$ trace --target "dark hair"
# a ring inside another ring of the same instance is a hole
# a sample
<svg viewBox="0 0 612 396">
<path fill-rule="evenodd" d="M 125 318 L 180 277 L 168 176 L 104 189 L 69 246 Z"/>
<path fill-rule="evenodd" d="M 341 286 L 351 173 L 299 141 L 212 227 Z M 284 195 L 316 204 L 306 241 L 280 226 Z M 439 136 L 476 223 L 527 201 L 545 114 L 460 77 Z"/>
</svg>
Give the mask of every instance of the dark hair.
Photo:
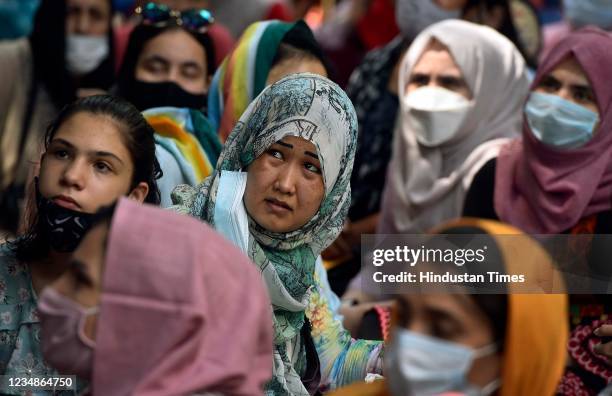
<svg viewBox="0 0 612 396">
<path fill-rule="evenodd" d="M 525 43 L 522 40 L 518 32 L 513 19 L 511 9 L 510 0 L 468 0 L 463 9 L 464 14 L 468 11 L 475 8 L 479 11 L 483 9 L 489 11 L 497 7 L 501 7 L 503 14 L 501 24 L 497 29 L 497 31 L 505 36 L 511 41 L 512 41 L 523 56 L 528 66 L 533 68 L 537 68 L 537 56 L 539 51 L 539 47 L 535 54 L 528 53 Z M 537 13 L 528 1 L 521 1 L 522 5 L 530 9 L 535 17 L 537 18 Z M 479 21 L 480 23 L 484 23 L 484 21 Z M 541 36 L 540 32 L 537 33 Z"/>
<path fill-rule="evenodd" d="M 473 294 L 470 296 L 476 304 L 490 321 L 492 327 L 493 337 L 498 346 L 498 352 L 503 352 L 505 344 L 506 330 L 508 321 L 507 319 L 509 311 L 508 308 L 508 299 L 506 295 L 502 294 Z"/>
<path fill-rule="evenodd" d="M 209 77 L 215 72 L 215 51 L 213 42 L 207 33 L 202 33 L 194 32 L 176 25 L 171 25 L 163 27 L 158 27 L 151 25 L 140 24 L 134 28 L 130 35 L 129 40 L 125 54 L 117 79 L 117 85 L 114 90 L 121 96 L 125 98 L 129 98 L 129 94 L 135 80 L 135 76 L 138 60 L 147 42 L 161 34 L 175 30 L 182 30 L 190 34 L 203 48 L 206 54 L 207 72 Z"/>
<path fill-rule="evenodd" d="M 47 129 L 44 138 L 44 146 L 46 150 L 61 126 L 74 115 L 83 112 L 110 117 L 120 129 L 124 143 L 129 152 L 134 165 L 131 188 L 136 187 L 141 181 L 148 184 L 149 190 L 144 202 L 158 205 L 161 201 L 157 180 L 163 175 L 155 153 L 154 131 L 141 114 L 132 104 L 120 98 L 109 95 L 96 95 L 79 99 L 63 108 L 56 118 Z M 45 257 L 49 251 L 48 241 L 40 231 L 40 220 L 32 207 L 27 231 L 13 243 L 13 248 L 19 261 L 27 262 Z"/>
<path fill-rule="evenodd" d="M 321 62 L 327 73 L 331 76 L 332 69 L 330 63 L 324 54 L 320 46 L 316 40 L 312 32 L 306 23 L 300 20 L 284 35 L 281 41 L 271 64 L 270 69 L 277 65 L 290 60 L 316 60 Z"/>
<path fill-rule="evenodd" d="M 33 30 L 29 37 L 29 41 L 32 52 L 33 64 L 33 76 L 32 83 L 34 88 L 38 83 L 44 86 L 55 106 L 60 108 L 76 99 L 76 88 L 81 87 L 108 89 L 113 83 L 115 76 L 114 43 L 112 24 L 110 17 L 107 37 L 109 45 L 109 53 L 106 59 L 93 71 L 79 78 L 78 87 L 75 80 L 67 70 L 65 57 L 66 45 L 66 21 L 67 7 L 66 0 L 42 0 L 34 19 Z M 110 7 L 112 17 L 114 8 L 111 0 L 107 0 Z"/>
<path fill-rule="evenodd" d="M 162 171 L 155 154 L 154 131 L 141 114 L 132 104 L 121 98 L 110 95 L 95 95 L 79 99 L 63 108 L 57 117 L 48 128 L 44 137 L 45 151 L 51 142 L 57 131 L 64 122 L 77 113 L 83 112 L 111 117 L 121 129 L 125 145 L 130 153 L 134 166 L 134 173 L 132 179 L 132 188 L 136 187 L 140 182 L 146 182 L 149 187 L 149 192 L 144 202 L 155 204 L 160 204 L 160 193 L 156 180 L 161 177 Z"/>
<path fill-rule="evenodd" d="M 492 328 L 494 341 L 498 343 L 498 352 L 502 352 L 504 347 L 506 333 L 508 312 L 508 300 L 506 294 L 479 294 L 475 293 L 469 295 L 489 320 Z M 472 274 L 483 274 L 487 271 L 496 271 L 501 274 L 507 273 L 503 255 L 494 237 L 486 233 L 482 228 L 467 226 L 458 226 L 449 229 L 443 230 L 443 234 L 472 235 L 479 234 L 489 248 L 487 252 L 487 266 L 480 268 L 477 267 L 469 271 Z M 508 293 L 507 287 L 503 287 L 503 292 Z"/>
</svg>

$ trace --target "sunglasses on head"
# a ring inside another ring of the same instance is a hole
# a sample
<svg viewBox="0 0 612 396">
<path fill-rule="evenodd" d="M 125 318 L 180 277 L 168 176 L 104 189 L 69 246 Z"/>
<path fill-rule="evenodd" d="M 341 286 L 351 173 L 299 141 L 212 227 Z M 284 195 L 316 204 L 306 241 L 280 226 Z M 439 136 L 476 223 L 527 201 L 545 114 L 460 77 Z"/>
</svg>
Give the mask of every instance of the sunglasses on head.
<svg viewBox="0 0 612 396">
<path fill-rule="evenodd" d="M 214 23 L 214 19 L 210 11 L 203 9 L 191 9 L 183 11 L 172 10 L 166 5 L 149 2 L 146 5 L 138 7 L 135 11 L 142 19 L 142 23 L 159 27 L 163 27 L 172 24 L 185 28 L 192 31 L 203 33 L 207 31 L 209 26 Z"/>
</svg>

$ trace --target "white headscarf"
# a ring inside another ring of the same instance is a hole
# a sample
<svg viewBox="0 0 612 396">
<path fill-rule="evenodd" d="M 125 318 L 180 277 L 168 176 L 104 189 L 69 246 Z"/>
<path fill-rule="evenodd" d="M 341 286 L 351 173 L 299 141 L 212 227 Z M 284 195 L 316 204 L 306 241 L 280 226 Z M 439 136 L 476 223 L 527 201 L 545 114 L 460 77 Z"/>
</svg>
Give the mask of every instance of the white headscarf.
<svg viewBox="0 0 612 396">
<path fill-rule="evenodd" d="M 400 100 L 400 115 L 394 137 L 392 157 L 388 171 L 382 206 L 382 213 L 378 233 L 420 233 L 444 221 L 460 216 L 466 192 L 473 177 L 486 162 L 497 156 L 500 147 L 511 138 L 519 136 L 521 128 L 522 107 L 528 93 L 528 80 L 524 59 L 511 41 L 491 28 L 459 20 L 446 20 L 430 26 L 417 37 L 401 62 L 399 85 L 400 98 L 405 96 L 405 88 L 413 68 L 432 39 L 436 39 L 447 47 L 472 93 L 472 106 L 458 132 L 451 140 L 435 147 L 424 147 L 417 142 L 404 101 Z"/>
</svg>

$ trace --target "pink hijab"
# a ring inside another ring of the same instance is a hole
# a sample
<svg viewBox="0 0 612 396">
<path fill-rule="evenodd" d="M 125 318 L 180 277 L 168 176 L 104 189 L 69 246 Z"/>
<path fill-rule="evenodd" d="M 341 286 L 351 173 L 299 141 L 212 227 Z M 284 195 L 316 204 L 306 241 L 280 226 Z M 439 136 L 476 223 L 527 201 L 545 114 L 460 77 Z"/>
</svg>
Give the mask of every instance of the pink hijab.
<svg viewBox="0 0 612 396">
<path fill-rule="evenodd" d="M 194 219 L 150 206 L 144 206 L 123 198 L 116 209 L 108 239 L 100 312 L 97 329 L 93 376 L 93 395 L 125 396 L 188 395 L 200 392 L 213 392 L 236 395 L 261 395 L 263 386 L 272 376 L 272 317 L 269 300 L 256 267 L 236 248 L 206 225 Z"/>
<path fill-rule="evenodd" d="M 541 143 L 533 136 L 527 123 L 523 123 L 522 139 L 514 141 L 502 149 L 497 161 L 494 203 L 496 212 L 500 219 L 530 233 L 559 233 L 574 227 L 582 218 L 612 209 L 612 86 L 609 81 L 612 70 L 612 35 L 595 28 L 587 28 L 572 33 L 555 46 L 542 63 L 532 84 L 532 89 L 563 60 L 572 54 L 582 67 L 594 91 L 599 111 L 600 121 L 596 135 L 584 147 L 568 150 L 559 150 Z"/>
</svg>

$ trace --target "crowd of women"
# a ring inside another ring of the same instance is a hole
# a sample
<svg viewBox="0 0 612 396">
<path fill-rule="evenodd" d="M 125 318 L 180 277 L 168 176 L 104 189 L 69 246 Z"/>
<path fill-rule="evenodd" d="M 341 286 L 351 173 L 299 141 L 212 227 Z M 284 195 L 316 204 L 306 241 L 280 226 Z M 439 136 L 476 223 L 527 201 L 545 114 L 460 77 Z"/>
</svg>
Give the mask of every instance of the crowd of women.
<svg viewBox="0 0 612 396">
<path fill-rule="evenodd" d="M 612 389 L 612 250 L 600 235 L 612 234 L 612 5 L 603 0 L 564 0 L 560 22 L 542 24 L 557 8 L 545 1 L 497 0 L 187 1 L 39 0 L 29 36 L 0 42 L 0 268 L 0 393 L 38 395 L 317 395 L 609 395 Z M 361 268 L 363 234 L 428 234 L 481 235 L 502 273 L 513 274 L 528 261 L 559 281 L 554 294 L 523 294 L 508 282 L 502 294 L 422 293 L 411 291 L 382 296 L 367 288 Z M 589 236 L 568 248 L 592 284 L 573 295 L 557 256 L 530 234 Z M 47 378 L 62 375 L 75 376 L 72 390 L 14 387 L 8 378 Z M 508 245 L 507 235 L 525 238 L 520 252 Z"/>
</svg>

